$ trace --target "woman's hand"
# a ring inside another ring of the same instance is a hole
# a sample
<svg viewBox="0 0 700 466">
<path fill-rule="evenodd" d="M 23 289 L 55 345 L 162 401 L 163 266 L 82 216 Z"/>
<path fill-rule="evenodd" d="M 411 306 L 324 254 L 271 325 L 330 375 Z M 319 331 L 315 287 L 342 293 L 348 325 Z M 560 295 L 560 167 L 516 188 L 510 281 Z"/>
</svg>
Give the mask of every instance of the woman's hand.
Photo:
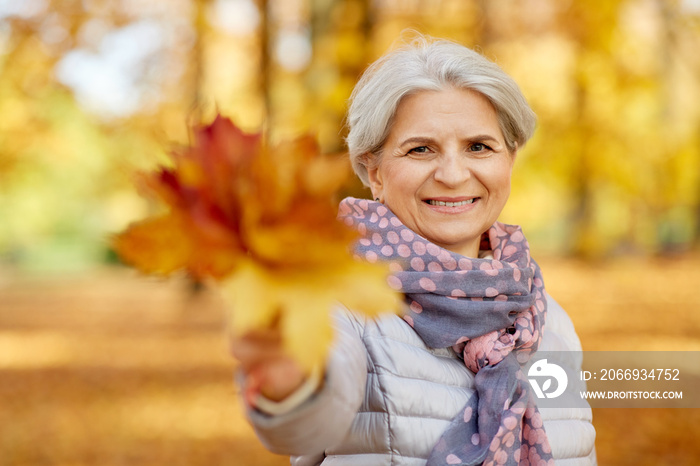
<svg viewBox="0 0 700 466">
<path fill-rule="evenodd" d="M 255 395 L 260 394 L 269 400 L 277 402 L 282 401 L 297 390 L 304 382 L 308 376 L 297 362 L 283 350 L 281 335 L 277 326 L 268 329 L 252 331 L 231 341 L 231 349 L 233 356 L 239 361 L 241 369 L 246 377 L 246 387 L 244 387 L 244 396 L 249 404 L 254 405 Z"/>
</svg>

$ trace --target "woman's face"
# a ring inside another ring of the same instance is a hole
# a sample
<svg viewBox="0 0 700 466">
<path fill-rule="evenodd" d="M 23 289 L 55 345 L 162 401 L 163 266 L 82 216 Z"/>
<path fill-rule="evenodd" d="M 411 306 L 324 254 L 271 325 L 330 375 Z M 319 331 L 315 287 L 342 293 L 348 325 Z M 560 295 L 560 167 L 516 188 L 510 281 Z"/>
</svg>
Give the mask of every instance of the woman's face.
<svg viewBox="0 0 700 466">
<path fill-rule="evenodd" d="M 399 105 L 378 165 L 368 170 L 372 194 L 394 212 L 405 225 L 420 235 L 442 247 L 468 257 L 477 257 L 481 235 L 496 221 L 508 198 L 510 191 L 511 174 L 515 153 L 509 152 L 498 123 L 496 111 L 488 100 L 476 91 L 457 89 L 447 89 L 439 91 L 424 91 L 405 97 Z"/>
</svg>

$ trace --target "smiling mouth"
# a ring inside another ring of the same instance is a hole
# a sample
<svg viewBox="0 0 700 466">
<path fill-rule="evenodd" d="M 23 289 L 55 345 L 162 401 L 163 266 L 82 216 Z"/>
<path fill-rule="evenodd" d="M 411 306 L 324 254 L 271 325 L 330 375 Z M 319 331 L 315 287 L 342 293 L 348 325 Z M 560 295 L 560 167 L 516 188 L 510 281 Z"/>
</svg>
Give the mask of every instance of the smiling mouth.
<svg viewBox="0 0 700 466">
<path fill-rule="evenodd" d="M 479 198 L 472 198 L 468 200 L 453 202 L 433 200 L 426 200 L 425 202 L 431 205 L 438 206 L 456 207 L 471 204 Z"/>
</svg>

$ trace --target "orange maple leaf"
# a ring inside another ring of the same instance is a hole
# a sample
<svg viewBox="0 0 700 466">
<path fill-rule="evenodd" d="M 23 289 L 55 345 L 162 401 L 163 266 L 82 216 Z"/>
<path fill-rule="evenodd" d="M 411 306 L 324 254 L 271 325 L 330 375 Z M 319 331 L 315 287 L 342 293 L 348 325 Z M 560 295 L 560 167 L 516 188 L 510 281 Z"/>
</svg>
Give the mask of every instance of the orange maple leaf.
<svg viewBox="0 0 700 466">
<path fill-rule="evenodd" d="M 210 126 L 199 129 L 195 134 L 195 145 L 171 155 L 174 167 L 161 169 L 155 172 L 138 174 L 137 182 L 148 192 L 165 204 L 170 210 L 165 216 L 136 223 L 114 239 L 113 244 L 117 252 L 126 262 L 147 273 L 169 274 L 174 271 L 184 269 L 200 280 L 208 277 L 223 278 L 232 272 L 241 253 L 246 251 L 241 239 L 242 200 L 237 191 L 235 179 L 249 174 L 251 159 L 261 148 L 261 136 L 242 133 L 230 120 L 218 116 Z"/>
<path fill-rule="evenodd" d="M 266 146 L 260 134 L 245 134 L 228 119 L 218 116 L 212 124 L 197 130 L 193 146 L 172 154 L 173 167 L 139 175 L 139 183 L 169 208 L 167 214 L 133 224 L 113 240 L 114 248 L 124 260 L 145 273 L 167 274 L 184 269 L 199 280 L 210 278 L 218 280 L 224 296 L 231 304 L 232 329 L 237 335 L 279 322 L 286 349 L 307 367 L 319 364 L 332 337 L 328 312 L 337 301 L 369 314 L 398 309 L 398 296 L 385 284 L 387 268 L 354 261 L 348 251 L 357 234 L 336 219 L 337 209 L 332 197 L 350 174 L 345 160 L 322 157 L 315 141 L 307 136 L 271 148 Z"/>
</svg>

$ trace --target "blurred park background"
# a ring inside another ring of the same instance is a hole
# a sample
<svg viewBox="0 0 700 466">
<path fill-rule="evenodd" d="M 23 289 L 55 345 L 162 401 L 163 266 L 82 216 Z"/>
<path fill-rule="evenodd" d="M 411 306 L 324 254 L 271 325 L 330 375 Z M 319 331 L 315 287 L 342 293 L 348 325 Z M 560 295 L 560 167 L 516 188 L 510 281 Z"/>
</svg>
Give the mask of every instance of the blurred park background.
<svg viewBox="0 0 700 466">
<path fill-rule="evenodd" d="M 175 145 L 188 143 L 190 124 L 210 121 L 218 111 L 250 131 L 264 128 L 274 141 L 310 131 L 329 155 L 343 152 L 345 102 L 362 69 L 397 42 L 406 28 L 473 46 L 502 66 L 519 84 L 539 117 L 537 134 L 518 156 L 511 199 L 502 221 L 522 224 L 543 267 L 549 291 L 571 314 L 586 350 L 663 350 L 700 351 L 700 298 L 696 291 L 700 277 L 700 0 L 0 0 L 0 465 L 286 465 L 287 459 L 264 452 L 243 420 L 232 381 L 233 360 L 228 359 L 221 303 L 206 291 L 194 294 L 186 281 L 145 279 L 121 267 L 109 247 L 109 236 L 153 209 L 134 189 L 131 174 L 155 166 Z M 598 410 L 594 410 L 600 465 L 700 465 L 699 410 Z M 362 197 L 368 194 L 358 184 L 347 186 L 348 193 Z"/>
</svg>

